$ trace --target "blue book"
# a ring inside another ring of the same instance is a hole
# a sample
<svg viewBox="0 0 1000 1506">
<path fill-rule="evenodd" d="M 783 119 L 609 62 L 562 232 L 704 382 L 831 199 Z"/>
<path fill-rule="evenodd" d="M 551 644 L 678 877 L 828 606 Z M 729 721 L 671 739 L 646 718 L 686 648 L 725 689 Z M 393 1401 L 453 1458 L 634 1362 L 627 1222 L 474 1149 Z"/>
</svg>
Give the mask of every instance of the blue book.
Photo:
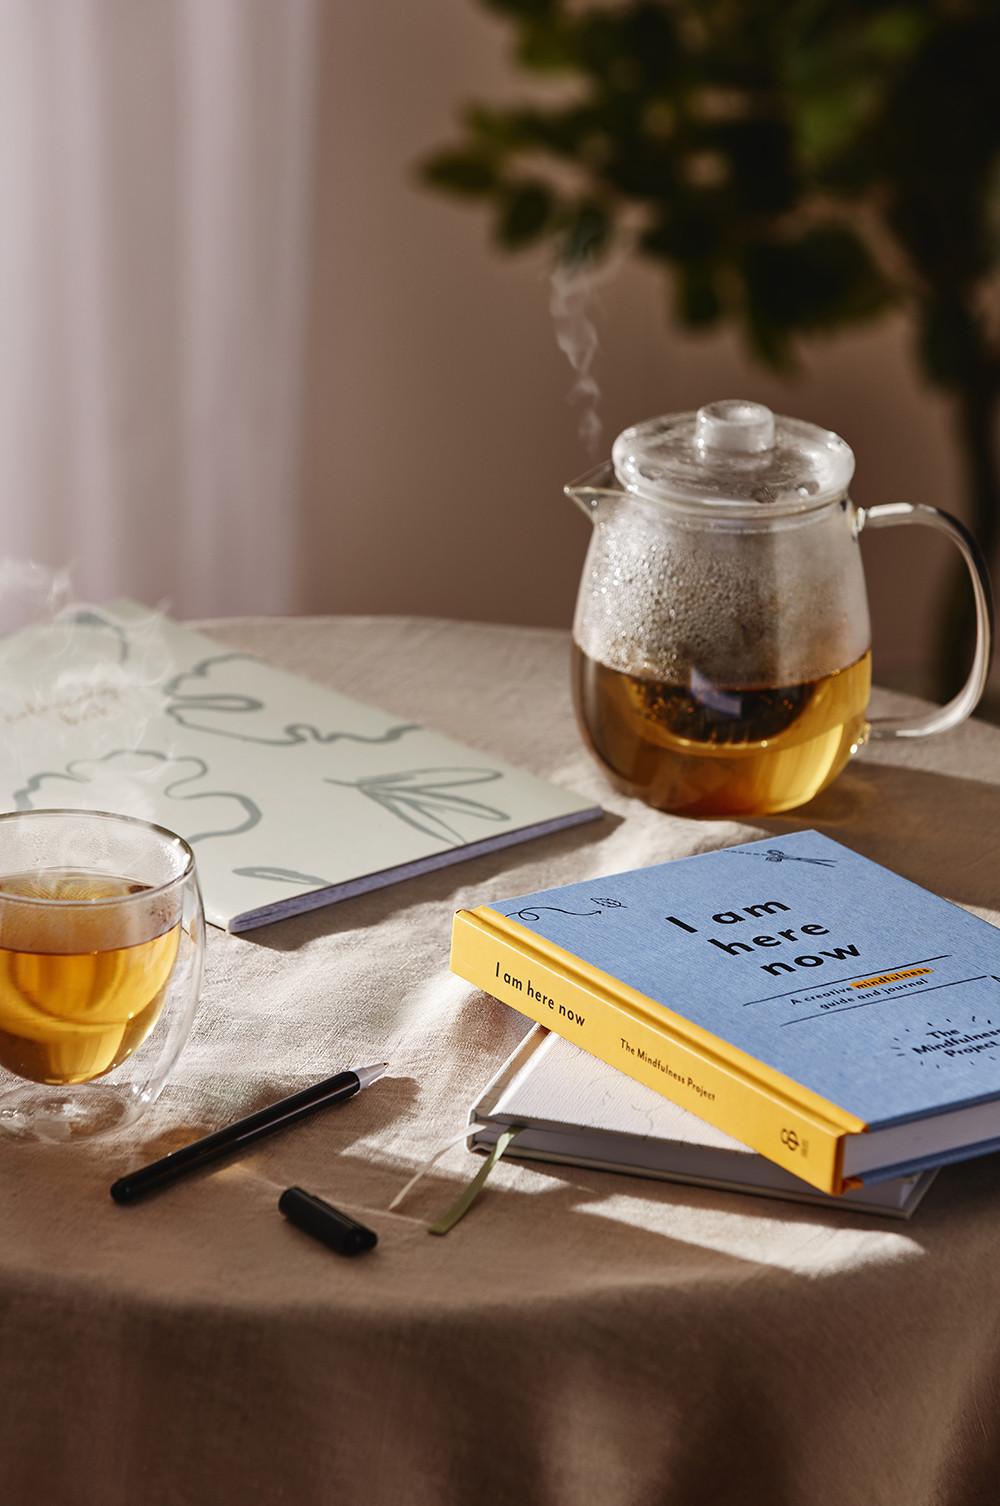
<svg viewBox="0 0 1000 1506">
<path fill-rule="evenodd" d="M 458 974 L 715 1125 L 823 1191 L 837 1193 L 880 1178 L 895 1177 L 1000 1148 L 1000 930 L 815 831 L 804 831 L 457 912 L 453 932 L 452 967 Z"/>
</svg>

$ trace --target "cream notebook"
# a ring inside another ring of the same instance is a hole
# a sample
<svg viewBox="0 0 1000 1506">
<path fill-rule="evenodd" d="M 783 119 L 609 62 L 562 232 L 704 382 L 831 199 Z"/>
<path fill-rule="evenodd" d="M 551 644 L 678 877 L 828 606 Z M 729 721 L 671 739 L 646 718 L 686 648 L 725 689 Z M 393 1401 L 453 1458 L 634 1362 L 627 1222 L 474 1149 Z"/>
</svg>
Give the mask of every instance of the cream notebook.
<svg viewBox="0 0 1000 1506">
<path fill-rule="evenodd" d="M 593 802 L 410 721 L 302 679 L 129 603 L 110 609 L 86 609 L 9 636 L 0 645 L 0 808 L 66 807 L 108 810 L 143 816 L 182 834 L 195 849 L 208 920 L 238 932 L 601 816 Z"/>
</svg>

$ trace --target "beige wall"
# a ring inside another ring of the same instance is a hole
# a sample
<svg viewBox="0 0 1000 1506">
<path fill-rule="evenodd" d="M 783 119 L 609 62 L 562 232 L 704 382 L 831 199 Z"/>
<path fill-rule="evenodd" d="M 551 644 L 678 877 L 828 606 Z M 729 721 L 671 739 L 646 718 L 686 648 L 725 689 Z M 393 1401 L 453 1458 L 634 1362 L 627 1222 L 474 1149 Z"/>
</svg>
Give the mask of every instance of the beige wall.
<svg viewBox="0 0 1000 1506">
<path fill-rule="evenodd" d="M 315 236 L 301 532 L 301 607 L 316 611 L 421 613 L 540 624 L 568 624 L 587 537 L 586 521 L 561 496 L 561 485 L 590 464 L 577 434 L 578 412 L 566 402 L 571 375 L 552 335 L 545 268 L 537 261 L 504 259 L 490 247 L 484 215 L 425 191 L 414 182 L 414 163 L 428 147 L 447 141 L 456 104 L 487 92 L 511 92 L 503 60 L 505 32 L 471 0 L 376 0 L 360 5 L 341 0 L 324 8 Z M 750 365 L 733 336 L 691 341 L 668 324 L 664 286 L 651 270 L 629 266 L 602 297 L 598 362 L 605 445 L 630 420 L 724 396 L 748 396 L 839 430 L 858 452 L 857 501 L 921 500 L 961 511 L 956 458 L 949 444 L 947 408 L 920 384 L 909 359 L 907 329 L 890 323 L 814 349 L 796 379 L 782 382 Z M 949 546 L 932 534 L 914 530 L 883 532 L 866 540 L 878 664 L 882 680 L 912 683 L 933 639 L 933 600 Z"/>
</svg>

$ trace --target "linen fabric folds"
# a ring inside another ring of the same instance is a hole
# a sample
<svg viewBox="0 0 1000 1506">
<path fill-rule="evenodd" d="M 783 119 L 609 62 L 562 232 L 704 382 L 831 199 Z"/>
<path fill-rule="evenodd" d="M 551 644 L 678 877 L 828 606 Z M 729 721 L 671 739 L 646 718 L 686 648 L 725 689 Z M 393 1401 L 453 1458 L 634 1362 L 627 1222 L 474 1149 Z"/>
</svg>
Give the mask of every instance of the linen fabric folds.
<svg viewBox="0 0 1000 1506">
<path fill-rule="evenodd" d="M 194 1034 L 161 1101 L 123 1137 L 65 1148 L 0 1141 L 0 1498 L 5 1506 L 325 1505 L 346 1498 L 377 1506 L 747 1506 L 967 1506 L 996 1501 L 1000 1437 L 1000 1202 L 995 1158 L 943 1170 L 911 1224 L 568 1168 L 500 1162 L 474 1209 L 443 1239 L 427 1233 L 480 1163 L 456 1144 L 392 1214 L 385 1209 L 415 1168 L 462 1126 L 469 1105 L 529 1024 L 447 971 L 454 909 L 811 825 L 996 923 L 1000 732 L 972 722 L 942 740 L 882 745 L 865 753 L 807 811 L 759 822 L 700 822 L 661 815 L 610 791 L 580 745 L 570 707 L 565 634 L 400 618 L 212 623 L 225 642 L 420 721 L 603 802 L 606 819 L 239 937 L 210 933 L 204 993 Z M 114 1207 L 107 1192 L 112 1179 L 218 1125 L 344 1067 L 388 1058 L 390 1074 L 361 1095 L 133 1208 Z M 377 1251 L 342 1261 L 279 1216 L 278 1195 L 292 1183 L 324 1197 L 379 1232 Z"/>
</svg>

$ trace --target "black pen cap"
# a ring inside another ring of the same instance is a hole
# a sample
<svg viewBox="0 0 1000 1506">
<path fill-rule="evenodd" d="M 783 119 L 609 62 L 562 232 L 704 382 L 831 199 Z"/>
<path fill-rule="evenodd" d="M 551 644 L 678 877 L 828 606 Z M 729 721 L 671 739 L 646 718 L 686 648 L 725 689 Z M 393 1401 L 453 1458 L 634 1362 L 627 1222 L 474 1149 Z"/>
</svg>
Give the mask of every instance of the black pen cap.
<svg viewBox="0 0 1000 1506">
<path fill-rule="evenodd" d="M 286 1188 L 281 1195 L 278 1205 L 280 1212 L 294 1225 L 342 1255 L 354 1255 L 373 1249 L 377 1243 L 377 1234 L 327 1202 L 297 1186 Z"/>
</svg>

